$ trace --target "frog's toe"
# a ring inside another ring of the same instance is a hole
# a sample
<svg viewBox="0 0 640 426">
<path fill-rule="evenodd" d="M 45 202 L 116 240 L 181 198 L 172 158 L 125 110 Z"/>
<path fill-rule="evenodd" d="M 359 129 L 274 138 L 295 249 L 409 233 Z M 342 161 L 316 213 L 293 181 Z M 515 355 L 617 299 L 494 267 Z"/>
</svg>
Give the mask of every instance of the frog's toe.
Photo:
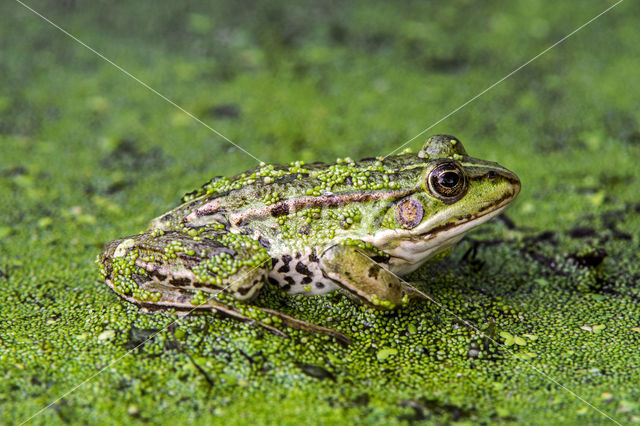
<svg viewBox="0 0 640 426">
<path fill-rule="evenodd" d="M 423 287 L 426 283 L 422 281 L 418 281 L 416 282 L 401 282 L 403 295 L 404 294 L 410 299 L 416 298 L 426 300 L 438 304 L 435 300 L 417 288 L 419 287 Z"/>
<path fill-rule="evenodd" d="M 352 343 L 349 337 L 339 332 L 332 329 L 315 324 L 289 316 L 281 312 L 268 308 L 256 307 L 264 312 L 274 316 L 280 319 L 284 325 L 290 328 L 329 336 L 341 343 L 348 346 Z"/>
</svg>

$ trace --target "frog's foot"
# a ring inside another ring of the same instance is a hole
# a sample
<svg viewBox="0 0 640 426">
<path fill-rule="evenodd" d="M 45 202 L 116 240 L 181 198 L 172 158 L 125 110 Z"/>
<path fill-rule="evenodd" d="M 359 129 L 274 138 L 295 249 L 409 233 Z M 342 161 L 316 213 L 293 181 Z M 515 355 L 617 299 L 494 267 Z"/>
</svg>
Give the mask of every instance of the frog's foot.
<svg viewBox="0 0 640 426">
<path fill-rule="evenodd" d="M 268 314 L 275 316 L 281 320 L 283 324 L 290 328 L 310 332 L 329 336 L 341 343 L 345 345 L 350 345 L 351 341 L 350 338 L 343 334 L 332 329 L 328 328 L 302 320 L 292 317 L 272 309 L 261 307 L 256 307 L 259 309 Z"/>
</svg>

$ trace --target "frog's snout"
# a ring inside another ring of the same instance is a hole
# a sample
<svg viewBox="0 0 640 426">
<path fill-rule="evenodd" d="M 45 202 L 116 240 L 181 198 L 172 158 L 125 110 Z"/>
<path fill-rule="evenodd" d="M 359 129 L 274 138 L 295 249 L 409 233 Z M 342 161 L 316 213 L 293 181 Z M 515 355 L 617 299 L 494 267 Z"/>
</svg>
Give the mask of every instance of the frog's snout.
<svg viewBox="0 0 640 426">
<path fill-rule="evenodd" d="M 514 199 L 519 193 L 521 189 L 521 182 L 518 176 L 514 173 L 507 169 L 504 169 L 500 171 L 503 179 L 507 181 L 510 186 L 512 191 L 512 195 L 511 199 Z"/>
<path fill-rule="evenodd" d="M 518 176 L 513 172 L 494 163 L 494 167 L 488 171 L 477 171 L 471 174 L 470 177 L 472 181 L 489 183 L 494 190 L 497 198 L 499 198 L 503 201 L 508 200 L 509 202 L 516 198 L 521 189 L 521 182 Z"/>
</svg>

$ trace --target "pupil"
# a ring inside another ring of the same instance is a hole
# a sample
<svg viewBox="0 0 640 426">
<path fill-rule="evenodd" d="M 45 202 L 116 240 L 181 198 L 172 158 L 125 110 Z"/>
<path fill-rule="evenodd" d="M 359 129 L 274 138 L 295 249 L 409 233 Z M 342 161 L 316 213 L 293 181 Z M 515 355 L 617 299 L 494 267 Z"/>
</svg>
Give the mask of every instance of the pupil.
<svg viewBox="0 0 640 426">
<path fill-rule="evenodd" d="M 453 172 L 447 172 L 441 175 L 439 180 L 441 185 L 448 188 L 452 188 L 456 186 L 458 184 L 459 180 L 457 173 Z"/>
</svg>

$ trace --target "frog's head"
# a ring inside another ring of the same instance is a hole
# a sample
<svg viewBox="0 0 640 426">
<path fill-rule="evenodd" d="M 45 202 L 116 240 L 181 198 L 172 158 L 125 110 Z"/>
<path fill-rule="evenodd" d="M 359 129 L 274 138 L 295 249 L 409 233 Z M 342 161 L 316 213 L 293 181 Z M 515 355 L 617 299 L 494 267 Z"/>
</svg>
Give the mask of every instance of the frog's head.
<svg viewBox="0 0 640 426">
<path fill-rule="evenodd" d="M 462 238 L 466 232 L 500 213 L 511 203 L 520 191 L 520 181 L 514 173 L 496 163 L 469 157 L 461 142 L 454 137 L 446 135 L 437 135 L 428 139 L 418 155 L 417 173 L 413 175 L 414 191 L 409 195 L 394 201 L 385 213 L 384 223 L 391 224 L 390 229 L 381 229 L 370 236 L 370 242 L 392 256 L 391 266 L 395 272 L 408 273 L 415 269 L 428 259 L 446 250 Z"/>
</svg>

